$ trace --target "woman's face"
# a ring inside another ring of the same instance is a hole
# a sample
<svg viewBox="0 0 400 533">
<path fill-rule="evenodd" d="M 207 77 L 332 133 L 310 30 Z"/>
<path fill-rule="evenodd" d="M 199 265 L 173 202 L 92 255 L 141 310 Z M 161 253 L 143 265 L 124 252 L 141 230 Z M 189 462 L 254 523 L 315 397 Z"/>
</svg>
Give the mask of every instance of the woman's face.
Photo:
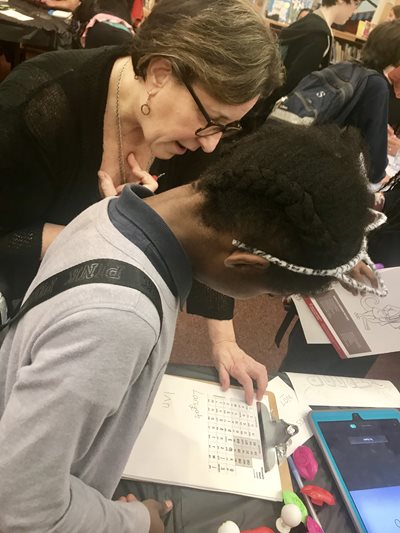
<svg viewBox="0 0 400 533">
<path fill-rule="evenodd" d="M 151 111 L 148 115 L 140 117 L 144 136 L 154 156 L 161 159 L 169 159 L 176 155 L 183 155 L 187 150 L 194 151 L 200 148 L 207 153 L 212 152 L 216 147 L 222 136 L 222 132 L 218 132 L 208 136 L 201 137 L 196 135 L 196 131 L 207 126 L 207 120 L 187 87 L 170 74 L 163 82 L 161 86 L 150 89 L 151 95 L 148 102 Z M 242 104 L 236 105 L 230 105 L 222 103 L 211 96 L 200 86 L 194 83 L 192 89 L 209 117 L 215 122 L 225 125 L 239 120 L 255 105 L 258 96 Z M 151 84 L 151 79 L 147 79 L 146 84 Z"/>
</svg>

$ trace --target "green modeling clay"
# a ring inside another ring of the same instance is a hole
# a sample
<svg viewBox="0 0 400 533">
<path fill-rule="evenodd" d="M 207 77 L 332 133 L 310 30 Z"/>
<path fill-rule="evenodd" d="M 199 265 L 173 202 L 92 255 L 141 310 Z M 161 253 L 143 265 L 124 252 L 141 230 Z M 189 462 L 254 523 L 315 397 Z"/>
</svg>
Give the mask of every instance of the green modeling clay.
<svg viewBox="0 0 400 533">
<path fill-rule="evenodd" d="M 302 522 L 305 523 L 305 521 L 308 515 L 308 512 L 305 506 L 301 500 L 294 492 L 288 491 L 283 491 L 283 496 L 284 504 L 294 504 L 300 509 L 302 517 Z"/>
</svg>

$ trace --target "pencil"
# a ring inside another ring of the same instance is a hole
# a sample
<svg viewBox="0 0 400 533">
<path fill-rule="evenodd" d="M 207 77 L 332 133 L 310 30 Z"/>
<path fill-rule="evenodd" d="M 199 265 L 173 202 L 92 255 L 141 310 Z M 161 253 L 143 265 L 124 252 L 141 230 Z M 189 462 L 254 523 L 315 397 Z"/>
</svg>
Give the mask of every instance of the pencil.
<svg viewBox="0 0 400 533">
<path fill-rule="evenodd" d="M 292 474 L 299 488 L 300 489 L 304 487 L 301 477 L 296 467 L 292 457 L 287 457 L 288 463 Z M 310 499 L 306 494 L 302 494 L 303 497 L 310 514 L 320 527 L 323 529 L 316 512 L 314 507 Z"/>
</svg>

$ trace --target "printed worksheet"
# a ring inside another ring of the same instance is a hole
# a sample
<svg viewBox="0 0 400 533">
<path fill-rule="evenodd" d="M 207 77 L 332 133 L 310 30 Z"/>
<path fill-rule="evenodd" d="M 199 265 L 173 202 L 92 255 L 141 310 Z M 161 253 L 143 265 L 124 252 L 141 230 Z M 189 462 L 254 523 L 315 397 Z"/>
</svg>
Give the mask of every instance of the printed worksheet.
<svg viewBox="0 0 400 533">
<path fill-rule="evenodd" d="M 335 376 L 320 375 L 286 372 L 292 384 L 298 398 L 309 405 L 318 406 L 352 407 L 378 407 L 382 408 L 387 407 L 400 408 L 400 394 L 396 387 L 389 381 L 372 379 Z"/>
<path fill-rule="evenodd" d="M 187 486 L 203 489 L 234 493 L 278 501 L 282 500 L 282 490 L 279 469 L 275 460 L 275 465 L 268 471 L 264 466 L 264 462 L 256 402 L 250 407 L 243 400 L 243 391 L 232 388 L 226 392 L 222 392 L 219 384 L 204 382 L 165 374 L 147 420 L 132 450 L 131 455 L 125 468 L 123 477 L 133 479 Z M 263 403 L 268 406 L 268 401 L 266 397 Z"/>
</svg>

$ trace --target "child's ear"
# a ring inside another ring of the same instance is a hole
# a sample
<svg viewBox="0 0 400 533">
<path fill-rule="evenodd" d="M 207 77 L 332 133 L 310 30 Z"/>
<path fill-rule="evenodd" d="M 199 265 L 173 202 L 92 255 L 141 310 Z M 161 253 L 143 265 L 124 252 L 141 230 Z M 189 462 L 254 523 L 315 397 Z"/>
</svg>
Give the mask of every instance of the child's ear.
<svg viewBox="0 0 400 533">
<path fill-rule="evenodd" d="M 234 250 L 224 261 L 224 265 L 228 268 L 235 268 L 250 267 L 264 269 L 268 268 L 269 264 L 270 264 L 268 260 L 264 258 L 248 252 L 240 250 Z"/>
</svg>

